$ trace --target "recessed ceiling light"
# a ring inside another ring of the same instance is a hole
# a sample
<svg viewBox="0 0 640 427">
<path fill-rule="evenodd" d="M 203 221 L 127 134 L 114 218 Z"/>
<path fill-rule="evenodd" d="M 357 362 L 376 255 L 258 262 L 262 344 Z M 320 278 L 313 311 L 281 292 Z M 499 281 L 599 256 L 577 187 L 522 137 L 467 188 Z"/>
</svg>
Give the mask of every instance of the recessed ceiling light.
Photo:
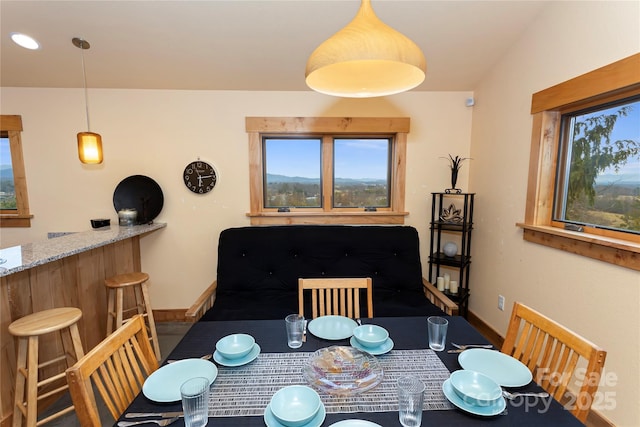
<svg viewBox="0 0 640 427">
<path fill-rule="evenodd" d="M 17 44 L 22 47 L 27 49 L 34 50 L 39 48 L 40 46 L 38 42 L 30 36 L 20 33 L 15 32 L 10 34 L 11 39 Z"/>
</svg>

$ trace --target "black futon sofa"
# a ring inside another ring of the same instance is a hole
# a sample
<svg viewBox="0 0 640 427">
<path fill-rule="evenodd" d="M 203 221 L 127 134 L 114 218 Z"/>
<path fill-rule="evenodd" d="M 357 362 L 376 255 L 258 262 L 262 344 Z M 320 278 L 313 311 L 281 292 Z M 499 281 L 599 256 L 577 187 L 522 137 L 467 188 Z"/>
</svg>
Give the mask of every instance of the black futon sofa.
<svg viewBox="0 0 640 427">
<path fill-rule="evenodd" d="M 457 314 L 457 306 L 422 276 L 418 234 L 415 228 L 407 226 L 290 225 L 286 226 L 253 226 L 227 229 L 221 232 L 218 245 L 217 278 L 185 314 L 188 320 L 282 319 L 288 314 L 298 312 L 298 278 L 328 278 L 371 277 L 373 284 L 373 305 L 375 317 Z"/>
</svg>

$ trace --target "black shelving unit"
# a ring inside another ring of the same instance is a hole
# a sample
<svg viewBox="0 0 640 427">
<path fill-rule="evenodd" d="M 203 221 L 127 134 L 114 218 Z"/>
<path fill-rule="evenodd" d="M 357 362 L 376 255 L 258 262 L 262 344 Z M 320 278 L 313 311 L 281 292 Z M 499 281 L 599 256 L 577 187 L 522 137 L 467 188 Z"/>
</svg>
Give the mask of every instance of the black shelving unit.
<svg viewBox="0 0 640 427">
<path fill-rule="evenodd" d="M 469 286 L 469 274 L 471 262 L 471 239 L 473 227 L 473 214 L 475 193 L 459 193 L 437 192 L 432 194 L 432 207 L 430 227 L 429 281 L 435 285 L 438 277 L 444 274 L 444 271 L 458 273 L 458 279 L 459 289 L 457 295 L 445 290 L 444 293 L 452 300 L 458 304 L 460 314 L 466 318 L 468 314 L 468 304 L 470 295 Z M 459 239 L 458 254 L 450 257 L 444 254 L 441 249 L 445 239 L 448 234 Z"/>
</svg>

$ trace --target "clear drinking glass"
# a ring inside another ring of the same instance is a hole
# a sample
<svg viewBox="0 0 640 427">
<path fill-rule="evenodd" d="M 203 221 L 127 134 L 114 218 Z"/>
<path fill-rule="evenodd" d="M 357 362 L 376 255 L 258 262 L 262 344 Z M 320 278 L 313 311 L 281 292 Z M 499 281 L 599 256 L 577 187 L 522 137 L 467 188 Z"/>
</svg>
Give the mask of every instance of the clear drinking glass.
<svg viewBox="0 0 640 427">
<path fill-rule="evenodd" d="M 414 377 L 403 377 L 397 380 L 397 388 L 399 408 L 399 420 L 402 426 L 407 427 L 420 427 L 422 416 L 425 385 L 422 381 Z"/>
<path fill-rule="evenodd" d="M 296 314 L 289 314 L 285 319 L 287 333 L 288 345 L 291 348 L 298 348 L 302 346 L 303 340 L 302 342 L 305 320 L 303 316 Z"/>
<path fill-rule="evenodd" d="M 209 379 L 202 377 L 197 377 L 187 380 L 182 384 L 180 389 L 184 414 L 185 427 L 203 427 L 207 425 L 208 421 Z"/>
<path fill-rule="evenodd" d="M 445 318 L 436 316 L 432 316 L 427 319 L 428 323 L 428 331 L 429 345 L 430 349 L 436 351 L 440 351 L 444 350 L 445 346 L 448 322 Z"/>
</svg>

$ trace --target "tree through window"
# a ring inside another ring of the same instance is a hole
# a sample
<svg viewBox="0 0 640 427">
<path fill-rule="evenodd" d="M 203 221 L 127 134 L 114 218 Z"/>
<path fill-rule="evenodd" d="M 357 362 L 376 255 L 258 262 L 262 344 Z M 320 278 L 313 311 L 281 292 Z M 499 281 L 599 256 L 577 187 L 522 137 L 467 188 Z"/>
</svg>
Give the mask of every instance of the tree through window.
<svg viewBox="0 0 640 427">
<path fill-rule="evenodd" d="M 640 234 L 640 96 L 623 101 L 563 115 L 560 148 L 560 157 L 562 161 L 558 162 L 558 187 L 556 191 L 555 216 L 556 220 L 575 224 L 636 233 Z"/>
</svg>

